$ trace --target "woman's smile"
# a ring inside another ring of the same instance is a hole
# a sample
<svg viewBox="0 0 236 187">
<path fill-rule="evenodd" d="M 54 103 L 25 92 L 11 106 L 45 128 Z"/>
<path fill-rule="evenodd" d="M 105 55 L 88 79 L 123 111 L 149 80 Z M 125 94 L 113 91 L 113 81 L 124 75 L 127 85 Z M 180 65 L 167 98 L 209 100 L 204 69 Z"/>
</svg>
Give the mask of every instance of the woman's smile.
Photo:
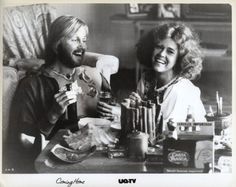
<svg viewBox="0 0 236 187">
<path fill-rule="evenodd" d="M 156 72 L 162 73 L 170 71 L 173 71 L 173 67 L 175 66 L 177 60 L 178 54 L 178 47 L 174 40 L 170 38 L 167 38 L 160 41 L 159 42 L 155 47 L 152 56 L 152 63 L 153 67 Z"/>
<path fill-rule="evenodd" d="M 166 59 L 158 56 L 155 56 L 154 61 L 156 63 L 163 64 L 161 65 L 166 65 L 167 63 L 167 61 L 165 60 Z"/>
</svg>

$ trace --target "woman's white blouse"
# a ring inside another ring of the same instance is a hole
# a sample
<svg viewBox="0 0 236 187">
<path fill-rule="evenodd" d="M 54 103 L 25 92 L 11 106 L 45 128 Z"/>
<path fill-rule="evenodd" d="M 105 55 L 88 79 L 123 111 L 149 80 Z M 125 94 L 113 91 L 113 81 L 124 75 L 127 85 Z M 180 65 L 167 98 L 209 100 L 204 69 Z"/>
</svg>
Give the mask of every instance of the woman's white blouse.
<svg viewBox="0 0 236 187">
<path fill-rule="evenodd" d="M 205 115 L 206 114 L 205 109 L 200 97 L 200 89 L 194 85 L 193 84 L 190 80 L 183 78 L 179 78 L 178 82 L 169 86 L 166 90 L 164 94 L 163 101 L 161 104 L 161 109 L 160 111 L 163 117 L 163 130 L 167 129 L 166 128 L 166 124 L 171 117 L 176 122 L 185 122 L 188 112 L 190 112 L 193 116 L 195 120 L 195 122 L 206 122 Z M 142 97 L 144 93 L 144 81 L 141 77 L 141 79 L 138 84 L 137 91 L 140 95 Z"/>
</svg>

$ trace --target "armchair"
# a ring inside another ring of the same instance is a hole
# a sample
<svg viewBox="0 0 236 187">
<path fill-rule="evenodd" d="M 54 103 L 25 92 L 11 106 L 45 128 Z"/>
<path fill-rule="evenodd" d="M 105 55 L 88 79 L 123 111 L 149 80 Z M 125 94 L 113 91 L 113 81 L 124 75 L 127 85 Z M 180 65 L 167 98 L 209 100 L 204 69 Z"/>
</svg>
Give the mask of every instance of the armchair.
<svg viewBox="0 0 236 187">
<path fill-rule="evenodd" d="M 47 39 L 48 32 L 50 25 L 56 17 L 56 11 L 53 7 L 46 4 L 32 4 L 34 5 L 29 5 L 13 7 L 9 7 L 4 9 L 3 23 L 3 49 L 4 53 L 3 62 L 4 65 L 14 67 L 24 71 L 33 68 L 37 68 L 44 63 L 43 59 L 44 55 L 45 44 Z M 84 60 L 83 64 L 86 65 L 98 68 L 105 78 L 110 82 L 110 75 L 116 73 L 119 67 L 119 62 L 117 58 L 113 56 L 109 55 L 104 55 L 96 53 L 91 52 L 87 52 Z"/>
<path fill-rule="evenodd" d="M 9 125 L 9 113 L 13 96 L 19 80 L 24 77 L 27 70 L 36 69 L 40 67 L 44 62 L 43 58 L 44 56 L 45 42 L 47 38 L 48 29 L 52 21 L 56 18 L 55 9 L 46 4 L 36 4 L 34 5 L 30 5 L 6 8 L 4 9 L 3 28 L 3 48 L 4 52 L 3 63 L 3 121 L 2 129 L 3 139 L 3 145 L 6 141 Z M 83 64 L 97 68 L 110 83 L 110 75 L 117 73 L 119 66 L 119 59 L 113 56 L 90 52 L 86 52 Z M 27 147 L 33 146 L 36 137 L 31 137 L 25 134 L 21 134 L 22 143 Z M 43 135 L 41 137 L 41 149 L 47 144 Z"/>
</svg>

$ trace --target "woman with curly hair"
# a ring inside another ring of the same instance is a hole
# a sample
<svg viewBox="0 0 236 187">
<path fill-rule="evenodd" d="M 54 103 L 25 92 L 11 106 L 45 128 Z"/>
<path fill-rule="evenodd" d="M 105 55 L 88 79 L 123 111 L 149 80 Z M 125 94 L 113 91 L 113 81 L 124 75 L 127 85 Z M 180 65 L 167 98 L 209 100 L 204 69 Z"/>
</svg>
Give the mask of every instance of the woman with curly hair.
<svg viewBox="0 0 236 187">
<path fill-rule="evenodd" d="M 159 119 L 162 119 L 163 129 L 164 131 L 166 128 L 166 124 L 170 119 L 176 122 L 184 122 L 186 119 L 188 114 L 191 113 L 195 121 L 201 122 L 206 121 L 205 116 L 205 110 L 200 97 L 200 89 L 194 85 L 191 81 L 199 77 L 202 69 L 202 64 L 203 58 L 197 35 L 188 27 L 182 23 L 165 23 L 155 28 L 141 39 L 137 45 L 137 56 L 140 63 L 148 67 L 143 73 L 137 87 L 137 93 L 133 92 L 129 96 L 131 100 L 140 102 L 142 100 L 151 100 L 157 104 Z"/>
</svg>

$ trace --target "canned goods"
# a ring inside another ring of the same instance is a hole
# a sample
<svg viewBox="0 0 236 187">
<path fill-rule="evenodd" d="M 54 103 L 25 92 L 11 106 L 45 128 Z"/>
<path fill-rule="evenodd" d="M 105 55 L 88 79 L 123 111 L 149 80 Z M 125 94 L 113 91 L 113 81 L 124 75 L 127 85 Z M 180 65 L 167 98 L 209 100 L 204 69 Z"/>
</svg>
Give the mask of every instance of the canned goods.
<svg viewBox="0 0 236 187">
<path fill-rule="evenodd" d="M 148 146 L 148 135 L 142 132 L 138 131 L 135 131 L 130 134 L 129 133 L 127 137 L 128 143 L 128 154 L 129 158 L 139 161 L 144 161 L 145 157 L 146 152 L 147 154 Z"/>
</svg>

